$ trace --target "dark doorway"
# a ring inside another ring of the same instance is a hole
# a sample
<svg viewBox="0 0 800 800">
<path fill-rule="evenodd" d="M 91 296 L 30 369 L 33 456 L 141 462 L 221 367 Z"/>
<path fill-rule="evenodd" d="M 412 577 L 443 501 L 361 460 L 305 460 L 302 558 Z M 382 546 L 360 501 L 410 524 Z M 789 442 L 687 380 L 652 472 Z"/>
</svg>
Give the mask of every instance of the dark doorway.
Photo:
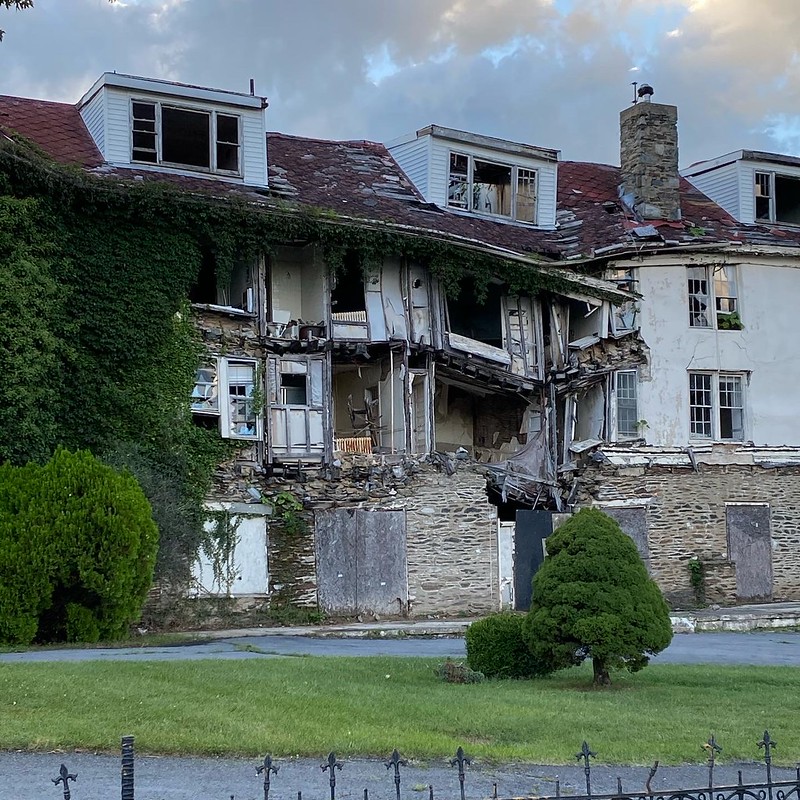
<svg viewBox="0 0 800 800">
<path fill-rule="evenodd" d="M 514 610 L 525 611 L 530 609 L 532 597 L 532 579 L 544 560 L 544 541 L 553 531 L 552 511 L 522 509 L 517 511 L 516 516 L 514 551 Z"/>
</svg>

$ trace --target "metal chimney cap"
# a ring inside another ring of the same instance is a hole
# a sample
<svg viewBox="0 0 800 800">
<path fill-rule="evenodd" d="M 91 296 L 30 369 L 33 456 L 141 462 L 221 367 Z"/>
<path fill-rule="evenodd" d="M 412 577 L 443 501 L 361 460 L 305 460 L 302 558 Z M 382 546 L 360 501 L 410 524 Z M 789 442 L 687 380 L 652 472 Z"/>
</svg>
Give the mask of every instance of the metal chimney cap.
<svg viewBox="0 0 800 800">
<path fill-rule="evenodd" d="M 654 93 L 653 87 L 648 84 L 642 84 L 638 89 L 637 94 L 639 98 L 646 102 L 648 102 Z"/>
</svg>

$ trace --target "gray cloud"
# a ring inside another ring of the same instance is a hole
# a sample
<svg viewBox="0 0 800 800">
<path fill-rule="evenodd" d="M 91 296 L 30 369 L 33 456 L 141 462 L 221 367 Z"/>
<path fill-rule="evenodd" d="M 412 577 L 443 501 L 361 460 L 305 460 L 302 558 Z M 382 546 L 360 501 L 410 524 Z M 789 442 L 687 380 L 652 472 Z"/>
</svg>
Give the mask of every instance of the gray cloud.
<svg viewBox="0 0 800 800">
<path fill-rule="evenodd" d="M 0 47 L 0 92 L 75 102 L 101 72 L 109 69 L 243 91 L 255 77 L 258 93 L 270 97 L 269 128 L 312 137 L 387 140 L 432 122 L 561 149 L 566 159 L 618 161 L 617 114 L 630 101 L 632 79 L 645 79 L 656 85 L 656 100 L 678 104 L 683 164 L 744 146 L 787 151 L 800 145 L 800 59 L 794 33 L 800 26 L 800 4 L 792 0 L 581 0 L 294 0 L 132 0 L 111 7 L 105 0 L 37 0 L 36 8 L 25 13 L 0 12 L 7 37 Z"/>
</svg>

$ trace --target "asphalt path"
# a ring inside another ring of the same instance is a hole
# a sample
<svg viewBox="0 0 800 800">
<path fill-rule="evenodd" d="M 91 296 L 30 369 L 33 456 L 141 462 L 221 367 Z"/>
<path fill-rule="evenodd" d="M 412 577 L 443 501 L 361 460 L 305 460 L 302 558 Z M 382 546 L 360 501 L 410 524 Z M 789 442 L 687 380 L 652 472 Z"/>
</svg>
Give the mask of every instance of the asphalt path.
<svg viewBox="0 0 800 800">
<path fill-rule="evenodd" d="M 216 640 L 197 644 L 163 647 L 52 649 L 0 654 L 0 663 L 61 661 L 68 662 L 96 660 L 107 661 L 155 661 L 284 657 L 298 655 L 327 656 L 393 656 L 400 657 L 463 658 L 465 654 L 464 638 L 423 638 L 415 637 L 375 639 L 290 636 L 271 634 Z M 731 632 L 676 634 L 668 648 L 653 659 L 654 663 L 800 666 L 800 631 L 780 632 Z"/>
<path fill-rule="evenodd" d="M 187 646 L 108 649 L 63 649 L 0 654 L 0 663 L 105 660 L 159 660 L 271 658 L 301 655 L 460 658 L 465 654 L 463 638 L 341 639 L 278 635 L 263 635 L 219 640 Z M 255 800 L 264 796 L 262 778 L 255 773 L 255 759 L 175 758 L 138 756 L 136 762 L 136 799 L 143 800 L 198 800 L 208 798 Z M 31 800 L 63 797 L 63 789 L 52 784 L 63 762 L 78 779 L 70 785 L 72 800 L 105 800 L 119 796 L 120 760 L 116 756 L 85 753 L 0 752 L 0 799 Z M 800 632 L 750 633 L 677 634 L 669 648 L 654 660 L 661 663 L 767 664 L 800 666 Z M 500 798 L 556 794 L 556 780 L 562 796 L 585 791 L 583 769 L 578 765 L 547 766 L 531 764 L 493 765 L 475 762 L 467 768 L 465 797 L 469 800 L 491 797 L 496 786 Z M 360 800 L 368 788 L 370 800 L 395 800 L 392 774 L 379 759 L 342 759 L 343 769 L 337 772 L 337 800 Z M 297 797 L 299 791 L 310 800 L 320 800 L 329 794 L 328 773 L 320 769 L 324 754 L 318 759 L 282 759 L 279 773 L 272 776 L 270 797 L 279 800 Z M 434 786 L 435 798 L 459 798 L 458 772 L 445 761 L 411 764 L 403 769 L 402 797 L 406 800 L 428 800 L 428 786 Z M 599 763 L 592 771 L 593 792 L 615 792 L 619 775 L 626 790 L 642 792 L 649 771 L 647 766 L 606 767 Z M 652 784 L 653 791 L 707 785 L 707 766 L 661 767 Z M 738 769 L 743 769 L 745 782 L 763 779 L 763 764 L 719 766 L 715 779 L 716 786 L 736 783 Z M 786 780 L 794 774 L 780 769 L 774 777 Z"/>
</svg>

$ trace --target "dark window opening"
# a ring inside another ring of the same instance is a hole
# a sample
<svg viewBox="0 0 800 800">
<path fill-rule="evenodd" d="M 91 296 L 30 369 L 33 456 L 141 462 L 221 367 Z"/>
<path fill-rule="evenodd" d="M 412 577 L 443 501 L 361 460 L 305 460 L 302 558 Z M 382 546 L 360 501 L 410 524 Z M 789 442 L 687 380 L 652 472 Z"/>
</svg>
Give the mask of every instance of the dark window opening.
<svg viewBox="0 0 800 800">
<path fill-rule="evenodd" d="M 208 113 L 191 111 L 166 107 L 161 108 L 162 133 L 162 161 L 210 169 L 210 117 Z"/>
<path fill-rule="evenodd" d="M 285 405 L 307 405 L 307 386 L 306 375 L 302 374 L 281 374 L 281 382 L 282 400 Z"/>
<path fill-rule="evenodd" d="M 500 285 L 491 283 L 487 287 L 486 296 L 482 303 L 477 300 L 474 280 L 468 279 L 462 282 L 458 298 L 448 298 L 449 331 L 453 333 L 473 339 L 498 348 L 503 348 L 501 305 L 502 291 Z"/>
<path fill-rule="evenodd" d="M 217 300 L 216 262 L 212 254 L 208 250 L 202 254 L 202 258 L 200 267 L 196 281 L 189 291 L 189 299 L 191 303 L 210 304 L 215 304 Z"/>
<path fill-rule="evenodd" d="M 473 174 L 472 209 L 479 213 L 507 216 L 511 217 L 511 167 L 475 159 Z"/>
<path fill-rule="evenodd" d="M 364 276 L 361 267 L 355 254 L 349 253 L 342 267 L 335 277 L 335 284 L 331 296 L 332 311 L 334 314 L 343 313 L 362 312 L 366 311 Z"/>
<path fill-rule="evenodd" d="M 216 146 L 216 169 L 235 172 L 239 170 L 239 138 L 238 117 L 218 114 L 216 118 L 217 141 Z"/>
<path fill-rule="evenodd" d="M 240 309 L 252 313 L 256 312 L 253 267 L 248 261 L 238 261 L 234 264 L 227 282 L 221 286 L 218 281 L 216 261 L 211 252 L 207 251 L 203 253 L 200 269 L 196 281 L 189 291 L 189 299 L 191 303 L 218 305 Z"/>
<path fill-rule="evenodd" d="M 775 221 L 793 224 L 800 224 L 800 179 L 781 175 L 775 175 Z"/>
</svg>

